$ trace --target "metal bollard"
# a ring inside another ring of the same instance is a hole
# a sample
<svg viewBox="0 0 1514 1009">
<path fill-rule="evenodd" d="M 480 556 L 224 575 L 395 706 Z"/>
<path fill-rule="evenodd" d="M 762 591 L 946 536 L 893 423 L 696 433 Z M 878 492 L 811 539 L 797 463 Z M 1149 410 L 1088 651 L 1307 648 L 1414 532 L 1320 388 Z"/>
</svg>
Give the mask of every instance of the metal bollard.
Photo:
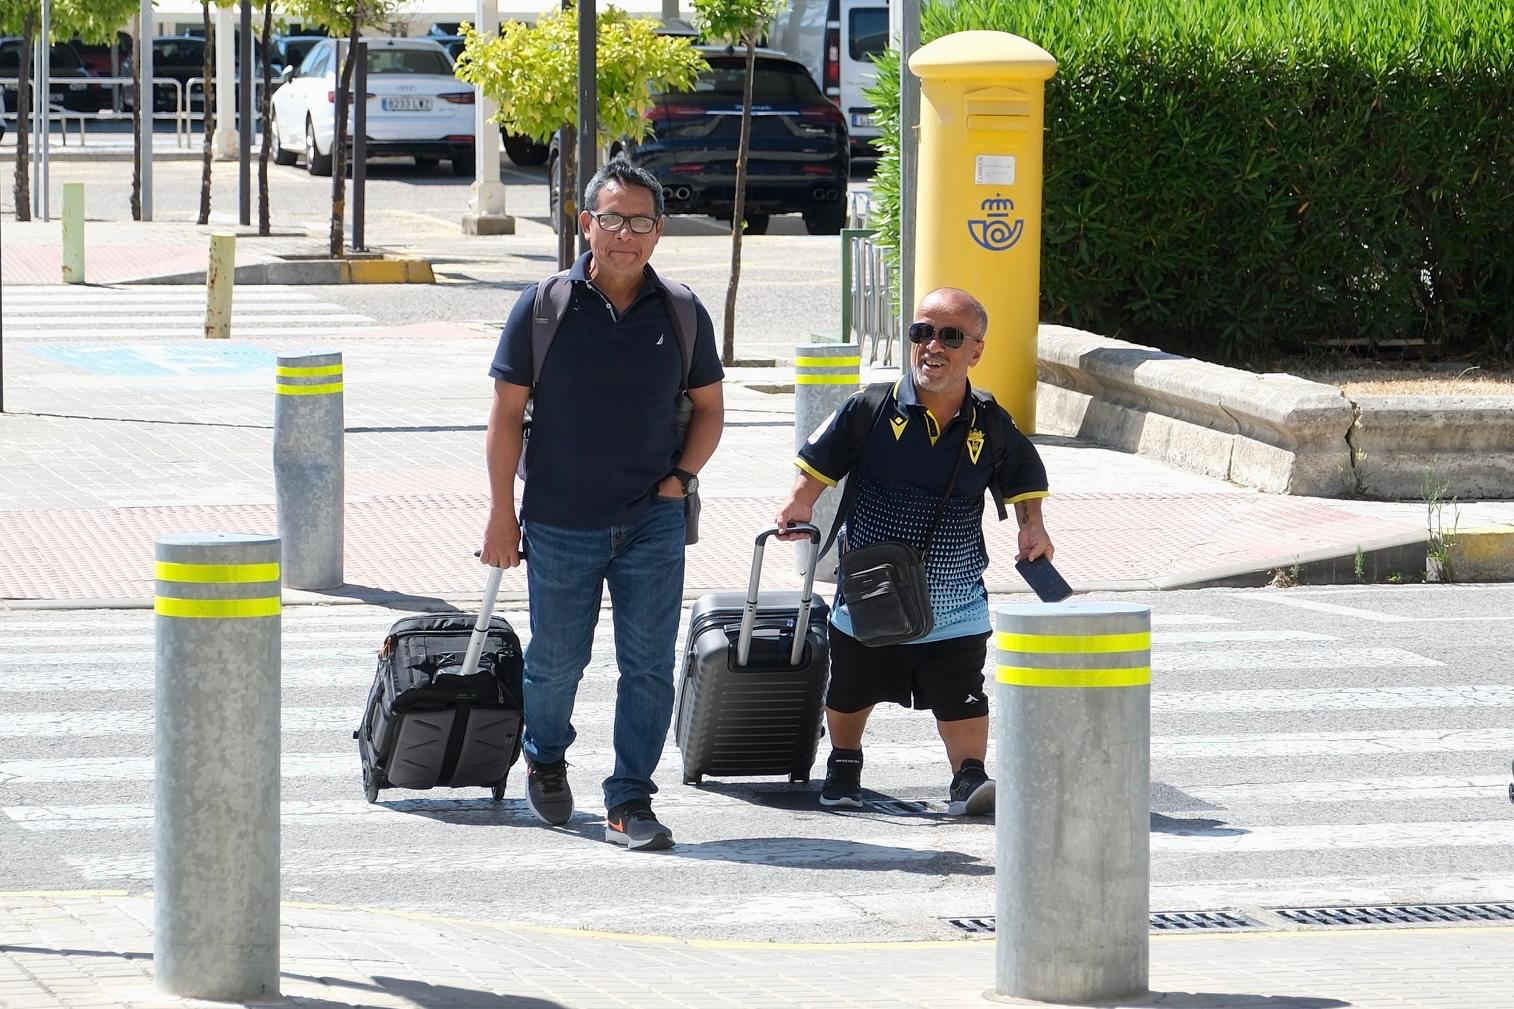
<svg viewBox="0 0 1514 1009">
<path fill-rule="evenodd" d="M 322 590 L 343 585 L 344 509 L 344 407 L 342 354 L 336 353 L 278 356 L 276 365 L 274 459 L 278 529 L 283 542 L 285 584 L 297 589 Z"/>
<path fill-rule="evenodd" d="M 996 996 L 1061 1003 L 1109 1002 L 1147 994 L 1149 975 L 1150 610 L 1134 603 L 1079 602 L 995 606 L 997 667 Z"/>
<path fill-rule="evenodd" d="M 860 347 L 853 343 L 798 344 L 795 359 L 795 418 L 794 441 L 796 454 L 816 429 L 857 390 L 860 382 Z M 811 521 L 821 530 L 822 538 L 828 534 L 839 503 L 842 485 L 826 489 L 817 501 Z M 835 546 L 814 565 L 816 580 L 834 583 L 833 564 L 824 562 L 826 557 L 834 558 Z M 803 550 L 795 550 L 794 571 L 802 575 L 807 567 Z"/>
<path fill-rule="evenodd" d="M 65 284 L 85 284 L 85 197 L 84 182 L 65 182 L 62 187 L 62 279 Z"/>
<path fill-rule="evenodd" d="M 205 324 L 205 339 L 226 339 L 230 337 L 235 269 L 235 247 L 236 237 L 234 233 L 217 232 L 212 235 L 206 275 L 207 285 L 207 302 Z"/>
<path fill-rule="evenodd" d="M 155 924 L 154 972 L 157 989 L 177 996 L 228 1001 L 276 998 L 279 973 L 280 813 L 280 677 L 281 605 L 279 539 L 264 535 L 209 533 L 159 536 L 155 548 Z"/>
</svg>

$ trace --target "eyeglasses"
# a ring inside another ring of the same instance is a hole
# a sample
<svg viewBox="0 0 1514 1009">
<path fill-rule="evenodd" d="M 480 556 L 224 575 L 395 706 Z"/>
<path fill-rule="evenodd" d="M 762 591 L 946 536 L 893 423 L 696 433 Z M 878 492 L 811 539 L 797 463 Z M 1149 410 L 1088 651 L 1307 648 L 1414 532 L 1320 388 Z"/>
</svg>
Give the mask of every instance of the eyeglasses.
<svg viewBox="0 0 1514 1009">
<path fill-rule="evenodd" d="M 969 337 L 959 328 L 948 326 L 938 329 L 928 322 L 913 322 L 907 332 L 910 340 L 913 344 L 928 344 L 934 337 L 947 349 L 959 349 Z M 982 337 L 971 337 L 976 341 Z"/>
<path fill-rule="evenodd" d="M 610 233 L 619 232 L 626 224 L 634 234 L 643 235 L 651 233 L 657 225 L 657 218 L 646 216 L 628 216 L 612 212 L 599 213 L 594 211 L 586 211 L 598 224 L 601 229 Z"/>
</svg>

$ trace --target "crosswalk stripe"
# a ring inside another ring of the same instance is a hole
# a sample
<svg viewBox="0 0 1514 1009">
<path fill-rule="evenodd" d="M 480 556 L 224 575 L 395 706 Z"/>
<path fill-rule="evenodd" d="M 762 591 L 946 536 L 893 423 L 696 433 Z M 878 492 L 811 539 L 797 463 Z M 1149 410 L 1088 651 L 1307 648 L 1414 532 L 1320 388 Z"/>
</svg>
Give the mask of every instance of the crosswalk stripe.
<svg viewBox="0 0 1514 1009">
<path fill-rule="evenodd" d="M 1503 846 L 1514 833 L 1514 820 L 1491 821 L 1381 824 L 1340 826 L 1270 827 L 1189 835 L 1154 833 L 1150 847 L 1155 857 L 1325 850 Z M 448 848 L 445 860 L 428 851 L 387 850 L 378 865 L 375 850 L 320 850 L 318 858 L 310 858 L 310 851 L 285 851 L 282 872 L 285 878 L 369 875 L 379 872 L 404 878 L 455 873 L 458 865 L 468 865 L 470 873 L 515 873 L 531 869 L 587 869 L 614 866 L 618 875 L 632 870 L 621 849 L 613 845 L 585 844 L 537 849 L 497 845 Z M 714 840 L 680 847 L 680 857 L 730 867 L 748 863 L 847 868 L 939 860 L 940 848 L 934 843 L 921 844 L 917 834 L 870 838 L 867 846 L 816 838 L 794 838 L 788 845 L 769 839 Z M 64 856 L 86 880 L 151 879 L 153 867 L 152 855 Z M 988 859 L 993 838 L 977 838 L 975 843 L 964 836 L 953 840 L 962 853 Z M 652 859 L 637 863 L 651 868 Z"/>
<path fill-rule="evenodd" d="M 1482 873 L 1446 875 L 1396 873 L 1389 875 L 1327 875 L 1304 877 L 1191 878 L 1186 873 L 1182 879 L 1164 883 L 1153 879 L 1150 892 L 1152 910 L 1185 910 L 1200 908 L 1260 906 L 1271 907 L 1305 907 L 1371 905 L 1386 903 L 1507 903 L 1514 892 L 1514 873 Z"/>
<path fill-rule="evenodd" d="M 1151 697 L 1153 713 L 1202 713 L 1335 710 L 1409 710 L 1424 708 L 1514 707 L 1514 685 L 1488 685 L 1432 688 L 1370 688 L 1354 689 L 1191 691 L 1158 692 Z M 155 729 L 153 711 L 110 709 L 8 713 L 0 723 L 0 738 L 33 738 L 94 737 L 117 735 L 151 735 Z M 284 707 L 280 716 L 283 731 L 321 731 L 353 727 L 362 713 L 359 707 Z M 579 723 L 612 715 L 613 702 L 579 701 L 574 709 Z M 872 717 L 889 720 L 918 717 L 908 709 L 889 709 L 887 713 L 878 712 Z M 348 685 L 357 686 L 360 681 L 349 678 Z"/>
<path fill-rule="evenodd" d="M 1159 683 L 1161 672 L 1215 671 L 1228 672 L 1271 670 L 1386 669 L 1442 667 L 1443 663 L 1397 647 L 1359 647 L 1276 649 L 1231 649 L 1159 651 L 1154 644 L 1152 665 L 1154 680 Z"/>
<path fill-rule="evenodd" d="M 377 327 L 369 320 L 369 325 L 356 325 L 349 323 L 331 326 L 323 325 L 318 317 L 303 318 L 301 325 L 268 326 L 233 324 L 232 335 L 235 339 L 262 336 L 325 336 L 368 332 Z M 60 340 L 76 340 L 82 338 L 98 339 L 101 333 L 98 329 L 46 327 L 28 331 L 22 330 L 12 333 L 8 326 L 7 335 L 19 341 Z M 203 324 L 186 326 L 143 326 L 135 328 L 131 335 L 133 340 L 138 342 L 161 338 L 200 337 L 204 332 Z"/>
<path fill-rule="evenodd" d="M 1334 780 L 1316 780 L 1264 783 L 1183 785 L 1183 794 L 1224 807 L 1233 808 L 1245 805 L 1290 805 L 1294 803 L 1420 801 L 1471 799 L 1491 795 L 1501 799 L 1506 795 L 1508 776 L 1424 776 Z"/>
<path fill-rule="evenodd" d="M 234 327 L 249 323 L 296 322 L 304 321 L 312 324 L 330 322 L 373 322 L 369 316 L 345 311 L 316 314 L 305 312 L 273 312 L 274 306 L 269 306 L 270 311 L 254 315 L 234 314 L 230 323 Z M 203 313 L 186 313 L 182 319 L 158 313 L 147 315 L 111 315 L 111 325 L 133 326 L 133 337 L 143 332 L 140 327 L 151 326 L 155 329 L 171 329 L 178 325 L 191 325 L 197 316 L 203 324 Z M 7 320 L 7 330 L 23 336 L 30 330 L 50 331 L 56 326 L 56 320 L 40 316 L 18 316 Z M 98 327 L 66 331 L 100 334 Z"/>
</svg>

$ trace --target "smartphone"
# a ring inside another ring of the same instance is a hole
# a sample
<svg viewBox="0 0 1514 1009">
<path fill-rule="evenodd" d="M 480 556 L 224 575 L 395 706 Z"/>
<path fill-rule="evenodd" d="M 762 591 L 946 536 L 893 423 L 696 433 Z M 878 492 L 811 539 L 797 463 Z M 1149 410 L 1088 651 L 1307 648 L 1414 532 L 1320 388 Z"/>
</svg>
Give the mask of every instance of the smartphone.
<svg viewBox="0 0 1514 1009">
<path fill-rule="evenodd" d="M 1071 595 L 1073 590 L 1057 571 L 1048 558 L 1043 555 L 1032 561 L 1019 560 L 1016 564 L 1017 570 L 1042 601 L 1047 602 L 1061 601 Z"/>
</svg>

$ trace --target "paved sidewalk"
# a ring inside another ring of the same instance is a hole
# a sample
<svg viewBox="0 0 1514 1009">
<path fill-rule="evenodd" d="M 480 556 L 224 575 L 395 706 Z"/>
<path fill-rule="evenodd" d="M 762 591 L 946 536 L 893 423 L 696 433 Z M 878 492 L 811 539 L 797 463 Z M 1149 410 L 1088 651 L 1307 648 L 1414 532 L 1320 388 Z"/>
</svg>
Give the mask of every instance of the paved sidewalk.
<svg viewBox="0 0 1514 1009">
<path fill-rule="evenodd" d="M 254 1004 L 326 1009 L 355 1006 L 395 1009 L 691 1009 L 837 1006 L 852 1009 L 957 1009 L 994 1005 L 994 941 L 974 940 L 905 943 L 787 944 L 685 941 L 653 936 L 629 936 L 314 905 L 285 904 L 282 910 L 280 998 Z M 1450 928 L 1171 935 L 1151 937 L 1151 998 L 1121 1004 L 1190 1009 L 1507 1009 L 1514 1006 L 1514 973 L 1507 962 L 1514 935 L 1510 928 Z M 100 893 L 0 895 L 0 1003 L 8 1009 L 144 1009 L 222 1005 L 158 995 L 152 982 L 152 904 L 150 898 Z"/>
</svg>

